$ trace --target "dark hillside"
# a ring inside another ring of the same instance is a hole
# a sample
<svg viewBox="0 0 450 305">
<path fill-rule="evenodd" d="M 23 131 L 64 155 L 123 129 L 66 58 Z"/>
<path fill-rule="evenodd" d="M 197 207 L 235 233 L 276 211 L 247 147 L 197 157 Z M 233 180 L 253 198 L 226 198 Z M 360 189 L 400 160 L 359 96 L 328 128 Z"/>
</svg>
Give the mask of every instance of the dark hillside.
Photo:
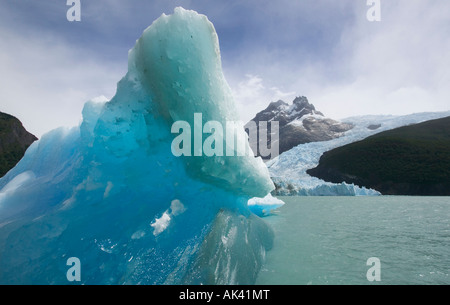
<svg viewBox="0 0 450 305">
<path fill-rule="evenodd" d="M 10 115 L 0 112 L 0 177 L 4 176 L 7 172 L 17 164 L 23 156 L 26 150 L 37 138 L 33 135 L 27 132 L 18 119 Z"/>
<path fill-rule="evenodd" d="M 450 117 L 429 121 L 418 124 L 406 126 L 380 133 L 360 141 L 327 152 L 322 156 L 318 167 L 308 170 L 308 174 L 335 183 L 346 182 L 376 189 L 383 194 L 394 195 L 450 195 Z"/>
</svg>

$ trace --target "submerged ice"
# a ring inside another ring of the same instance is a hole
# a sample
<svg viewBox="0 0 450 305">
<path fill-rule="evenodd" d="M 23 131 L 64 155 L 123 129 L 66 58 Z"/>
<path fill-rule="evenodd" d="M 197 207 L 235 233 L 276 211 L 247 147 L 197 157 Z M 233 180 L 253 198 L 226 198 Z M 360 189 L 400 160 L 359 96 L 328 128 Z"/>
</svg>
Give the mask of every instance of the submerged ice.
<svg viewBox="0 0 450 305">
<path fill-rule="evenodd" d="M 248 200 L 253 197 L 265 198 L 274 188 L 267 169 L 261 159 L 252 157 L 175 157 L 171 152 L 172 135 L 169 128 L 177 120 L 193 123 L 193 113 L 202 113 L 204 121 L 239 121 L 230 89 L 222 73 L 218 38 L 213 26 L 205 16 L 178 7 L 171 16 L 162 15 L 143 34 L 129 54 L 127 75 L 118 83 L 116 95 L 109 101 L 99 100 L 87 102 L 82 112 L 83 120 L 80 126 L 69 129 L 58 129 L 48 133 L 30 147 L 19 164 L 0 180 L 0 284 L 66 284 L 67 259 L 78 257 L 82 267 L 82 284 L 250 284 L 254 282 L 267 250 L 271 247 L 273 235 L 269 227 L 249 209 Z M 246 140 L 244 129 L 236 141 Z M 251 206 L 258 212 L 257 201 Z"/>
</svg>

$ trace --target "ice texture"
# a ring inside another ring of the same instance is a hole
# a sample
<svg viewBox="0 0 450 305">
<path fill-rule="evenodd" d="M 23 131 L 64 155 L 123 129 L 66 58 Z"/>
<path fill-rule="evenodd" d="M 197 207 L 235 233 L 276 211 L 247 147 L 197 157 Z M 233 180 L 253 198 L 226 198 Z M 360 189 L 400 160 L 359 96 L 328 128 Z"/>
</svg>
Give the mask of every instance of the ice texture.
<svg viewBox="0 0 450 305">
<path fill-rule="evenodd" d="M 322 155 L 325 152 L 344 145 L 361 140 L 376 133 L 407 125 L 444 117 L 449 116 L 450 112 L 435 112 L 417 113 L 403 116 L 383 115 L 368 115 L 352 117 L 341 120 L 343 122 L 354 124 L 354 128 L 348 131 L 341 137 L 329 141 L 317 142 L 313 142 L 299 145 L 284 153 L 270 161 L 267 162 L 270 174 L 277 187 L 274 193 L 278 196 L 354 196 L 381 195 L 377 190 L 369 189 L 352 184 L 342 183 L 339 184 L 326 182 L 318 178 L 309 176 L 306 171 L 317 166 Z"/>
<path fill-rule="evenodd" d="M 270 215 L 285 204 L 282 200 L 279 199 L 274 197 L 270 194 L 269 193 L 266 197 L 262 198 L 252 198 L 248 201 L 248 205 L 251 211 L 255 214 L 261 217 L 268 216 Z"/>
<path fill-rule="evenodd" d="M 194 113 L 202 113 L 204 121 L 239 121 L 231 92 L 222 72 L 218 38 L 213 26 L 206 16 L 177 7 L 172 15 L 163 15 L 148 27 L 129 54 L 128 72 L 118 84 L 116 94 L 110 101 L 100 98 L 86 103 L 82 112 L 83 120 L 79 127 L 57 129 L 46 134 L 30 147 L 19 164 L 0 180 L 0 284 L 67 284 L 67 260 L 71 257 L 79 257 L 81 264 L 81 284 L 253 284 L 266 252 L 271 247 L 273 234 L 265 222 L 250 211 L 247 202 L 251 197 L 264 197 L 275 188 L 262 159 L 251 157 L 175 157 L 171 152 L 173 122 L 183 120 L 193 124 Z M 237 141 L 246 140 L 246 134 L 242 128 Z"/>
</svg>

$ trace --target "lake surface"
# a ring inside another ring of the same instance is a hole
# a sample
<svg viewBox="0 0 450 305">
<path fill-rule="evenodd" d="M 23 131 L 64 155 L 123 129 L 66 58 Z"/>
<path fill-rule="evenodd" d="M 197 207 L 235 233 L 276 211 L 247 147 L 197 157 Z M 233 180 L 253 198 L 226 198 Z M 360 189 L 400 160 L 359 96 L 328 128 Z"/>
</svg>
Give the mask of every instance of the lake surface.
<svg viewBox="0 0 450 305">
<path fill-rule="evenodd" d="M 267 252 L 265 264 L 260 272 L 256 284 L 266 285 L 347 284 L 450 284 L 450 197 L 422 197 L 381 196 L 377 197 L 278 197 L 287 203 L 274 215 L 265 218 L 275 232 L 274 248 Z M 380 276 L 380 281 L 369 282 L 367 274 Z M 367 265 L 368 258 L 379 258 L 379 265 L 373 264 Z"/>
</svg>

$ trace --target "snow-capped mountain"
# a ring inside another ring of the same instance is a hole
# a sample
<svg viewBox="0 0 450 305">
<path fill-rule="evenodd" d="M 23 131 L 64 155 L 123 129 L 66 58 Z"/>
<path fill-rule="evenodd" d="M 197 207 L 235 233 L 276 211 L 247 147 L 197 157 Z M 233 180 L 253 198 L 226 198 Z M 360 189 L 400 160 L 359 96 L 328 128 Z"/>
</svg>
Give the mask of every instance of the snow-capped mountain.
<svg viewBox="0 0 450 305">
<path fill-rule="evenodd" d="M 353 124 L 339 122 L 335 120 L 325 117 L 322 112 L 316 110 L 313 104 L 309 103 L 306 97 L 302 96 L 294 99 L 291 105 L 281 100 L 270 103 L 268 107 L 256 115 L 252 120 L 259 128 L 259 122 L 266 122 L 279 121 L 279 154 L 285 152 L 300 144 L 323 141 L 327 141 L 341 136 L 347 131 L 353 128 Z M 268 136 L 268 148 L 271 144 L 271 138 Z M 267 128 L 270 132 L 270 123 Z M 259 141 L 259 137 L 256 139 Z"/>
<path fill-rule="evenodd" d="M 445 112 L 419 113 L 403 116 L 383 115 L 369 115 L 352 117 L 341 120 L 355 127 L 344 133 L 343 136 L 328 141 L 314 142 L 302 144 L 295 147 L 266 163 L 269 169 L 270 174 L 277 187 L 274 195 L 375 195 L 379 193 L 374 190 L 370 190 L 349 184 L 344 183 L 340 184 L 329 183 L 315 177 L 308 175 L 306 171 L 317 166 L 323 153 L 332 149 L 361 140 L 377 133 L 399 127 L 445 117 L 450 115 L 450 111 Z"/>
</svg>

